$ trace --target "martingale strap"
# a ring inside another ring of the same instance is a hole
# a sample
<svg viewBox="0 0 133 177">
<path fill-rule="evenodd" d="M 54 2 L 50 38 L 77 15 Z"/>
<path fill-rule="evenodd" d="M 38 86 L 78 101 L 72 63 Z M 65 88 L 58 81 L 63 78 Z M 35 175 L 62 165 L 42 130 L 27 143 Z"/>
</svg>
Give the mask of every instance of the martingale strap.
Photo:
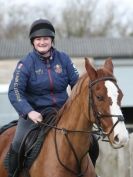
<svg viewBox="0 0 133 177">
<path fill-rule="evenodd" d="M 82 157 L 79 159 L 77 154 L 72 143 L 71 142 L 68 136 L 68 133 L 72 133 L 72 132 L 65 129 L 63 129 L 63 132 L 65 133 L 63 133 L 72 151 L 74 156 L 77 163 L 77 171 L 72 170 L 70 167 L 66 166 L 67 165 L 63 163 L 60 158 L 58 149 L 57 142 L 56 134 L 57 130 L 56 132 L 57 129 L 55 129 L 55 136 L 54 140 L 55 144 L 55 148 L 58 160 L 61 165 L 68 171 L 79 177 L 83 177 L 86 172 L 88 168 L 89 164 L 87 162 L 87 165 L 84 171 L 82 173 L 81 167 L 82 161 L 85 156 L 88 152 L 88 150 L 84 153 Z"/>
</svg>

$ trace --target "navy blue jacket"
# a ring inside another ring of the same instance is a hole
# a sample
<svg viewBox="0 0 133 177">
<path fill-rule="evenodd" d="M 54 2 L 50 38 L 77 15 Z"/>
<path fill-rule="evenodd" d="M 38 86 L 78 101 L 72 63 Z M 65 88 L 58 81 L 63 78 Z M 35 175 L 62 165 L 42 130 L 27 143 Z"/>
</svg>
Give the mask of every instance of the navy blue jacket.
<svg viewBox="0 0 133 177">
<path fill-rule="evenodd" d="M 21 117 L 25 117 L 30 111 L 35 110 L 39 112 L 41 112 L 42 111 L 44 107 L 51 106 L 56 106 L 60 108 L 62 107 L 62 106 L 66 101 L 68 97 L 67 91 L 67 87 L 69 84 L 72 88 L 74 86 L 78 79 L 79 75 L 76 69 L 70 59 L 65 53 L 57 51 L 56 49 L 53 49 L 51 59 L 47 60 L 46 59 L 42 59 L 42 56 L 40 55 L 34 50 L 28 54 L 25 58 L 19 61 L 15 70 L 9 89 L 8 95 L 11 103 Z"/>
</svg>

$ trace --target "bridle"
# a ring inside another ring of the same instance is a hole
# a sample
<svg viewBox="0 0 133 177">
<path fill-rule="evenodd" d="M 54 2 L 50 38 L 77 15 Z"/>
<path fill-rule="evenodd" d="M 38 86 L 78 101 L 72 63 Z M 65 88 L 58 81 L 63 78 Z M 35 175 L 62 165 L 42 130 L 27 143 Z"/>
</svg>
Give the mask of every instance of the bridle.
<svg viewBox="0 0 133 177">
<path fill-rule="evenodd" d="M 102 113 L 98 111 L 94 101 L 93 90 L 93 86 L 102 81 L 110 80 L 111 81 L 115 81 L 116 83 L 116 79 L 112 77 L 104 77 L 97 79 L 89 82 L 89 106 L 92 108 L 93 114 L 96 120 L 96 124 L 100 133 L 101 138 L 102 136 L 102 141 L 109 141 L 104 138 L 108 136 L 108 138 L 113 131 L 115 127 L 119 122 L 124 121 L 124 117 L 121 115 L 105 114 Z M 114 124 L 109 132 L 110 133 L 106 133 L 102 130 L 101 125 L 101 119 L 109 118 L 110 117 L 117 117 L 118 119 L 115 124 Z M 91 109 L 89 109 L 89 117 L 91 113 Z M 116 86 L 117 88 L 117 85 Z"/>
</svg>

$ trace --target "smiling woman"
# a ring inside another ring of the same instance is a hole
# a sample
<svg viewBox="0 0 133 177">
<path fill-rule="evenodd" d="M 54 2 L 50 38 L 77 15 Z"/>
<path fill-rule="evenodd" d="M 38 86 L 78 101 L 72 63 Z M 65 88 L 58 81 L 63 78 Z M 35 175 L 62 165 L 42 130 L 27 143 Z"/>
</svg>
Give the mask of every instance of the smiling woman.
<svg viewBox="0 0 133 177">
<path fill-rule="evenodd" d="M 14 108 L 19 115 L 18 124 L 9 152 L 10 157 L 9 164 L 9 176 L 12 177 L 18 165 L 17 158 L 18 160 L 18 154 L 22 141 L 26 134 L 30 129 L 31 126 L 40 122 L 42 122 L 45 117 L 43 117 L 42 111 L 47 108 L 50 110 L 55 109 L 57 112 L 63 106 L 66 101 L 68 97 L 67 88 L 70 84 L 71 90 L 76 83 L 79 77 L 78 71 L 74 66 L 69 56 L 65 53 L 54 48 L 55 31 L 54 27 L 50 21 L 46 19 L 38 19 L 33 22 L 29 31 L 29 37 L 33 50 L 27 54 L 24 58 L 19 61 L 16 67 L 9 87 L 8 96 L 11 103 Z"/>
<path fill-rule="evenodd" d="M 48 54 L 44 56 L 49 56 L 49 52 L 51 52 L 49 50 L 52 44 L 52 40 L 51 37 L 38 37 L 34 39 L 33 44 L 37 51 L 40 51 L 38 52 L 44 55 L 44 54 Z"/>
</svg>

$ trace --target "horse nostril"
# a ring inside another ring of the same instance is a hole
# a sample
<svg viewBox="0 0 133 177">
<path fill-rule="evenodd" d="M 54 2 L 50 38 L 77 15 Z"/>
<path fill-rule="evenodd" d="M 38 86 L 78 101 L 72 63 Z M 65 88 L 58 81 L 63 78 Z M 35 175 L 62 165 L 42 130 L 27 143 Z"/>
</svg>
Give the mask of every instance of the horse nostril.
<svg viewBox="0 0 133 177">
<path fill-rule="evenodd" d="M 119 142 L 119 138 L 117 134 L 114 138 L 115 143 L 116 142 Z"/>
</svg>

